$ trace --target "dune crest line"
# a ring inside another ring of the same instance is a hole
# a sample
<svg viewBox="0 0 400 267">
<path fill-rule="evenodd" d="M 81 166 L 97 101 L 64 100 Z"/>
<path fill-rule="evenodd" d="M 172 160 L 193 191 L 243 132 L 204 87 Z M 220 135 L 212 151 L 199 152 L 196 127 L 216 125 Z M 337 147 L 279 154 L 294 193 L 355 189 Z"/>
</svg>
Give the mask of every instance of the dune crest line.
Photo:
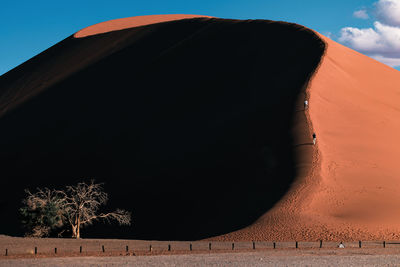
<svg viewBox="0 0 400 267">
<path fill-rule="evenodd" d="M 341 241 L 398 239 L 400 230 L 400 215 L 395 211 L 399 209 L 398 196 L 400 192 L 400 168 L 396 160 L 400 155 L 398 137 L 400 133 L 398 104 L 400 100 L 399 94 L 400 72 L 357 52 L 341 45 L 322 35 L 317 33 L 326 45 L 326 50 L 316 71 L 307 89 L 310 96 L 308 118 L 318 136 L 312 167 L 304 179 L 300 177 L 282 201 L 252 225 L 240 231 L 222 237 L 222 239 L 255 240 L 302 240 L 306 241 L 327 240 Z M 384 137 L 380 138 L 382 132 Z"/>
<path fill-rule="evenodd" d="M 120 30 L 137 27 L 170 21 L 186 19 L 197 18 L 211 18 L 208 16 L 199 15 L 177 14 L 173 14 L 169 15 L 162 15 L 140 16 L 117 19 L 99 23 L 85 28 L 75 33 L 74 36 L 76 38 L 81 38 L 99 34 Z"/>
</svg>

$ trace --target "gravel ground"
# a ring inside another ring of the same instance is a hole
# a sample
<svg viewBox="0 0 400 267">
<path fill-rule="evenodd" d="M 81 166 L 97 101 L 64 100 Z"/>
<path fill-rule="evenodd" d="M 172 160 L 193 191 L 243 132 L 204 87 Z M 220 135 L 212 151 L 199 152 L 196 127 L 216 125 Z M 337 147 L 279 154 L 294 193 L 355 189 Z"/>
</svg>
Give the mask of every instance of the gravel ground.
<svg viewBox="0 0 400 267">
<path fill-rule="evenodd" d="M 327 249 L 325 250 L 285 250 L 254 252 L 240 253 L 193 254 L 185 255 L 134 256 L 109 257 L 77 257 L 41 258 L 0 260 L 0 266 L 11 266 L 15 267 L 22 266 L 114 266 L 400 266 L 400 257 L 399 250 L 353 249 L 345 249 L 341 250 L 335 249 Z"/>
<path fill-rule="evenodd" d="M 338 248 L 339 242 L 322 242 L 324 247 L 320 248 L 320 242 L 298 242 L 298 250 L 295 242 L 275 242 L 276 250 L 273 242 L 256 242 L 254 248 L 252 242 L 235 242 L 233 251 L 231 242 L 199 241 L 150 241 L 132 240 L 82 239 L 81 240 L 46 238 L 41 239 L 0 236 L 0 266 L 121 266 L 400 266 L 400 241 L 362 241 L 362 248 L 359 248 L 359 242 L 344 242 L 345 248 Z M 37 256 L 33 253 L 37 247 Z M 78 252 L 81 246 L 82 253 Z M 151 245 L 152 251 L 148 251 Z M 171 251 L 167 250 L 170 245 Z"/>
</svg>

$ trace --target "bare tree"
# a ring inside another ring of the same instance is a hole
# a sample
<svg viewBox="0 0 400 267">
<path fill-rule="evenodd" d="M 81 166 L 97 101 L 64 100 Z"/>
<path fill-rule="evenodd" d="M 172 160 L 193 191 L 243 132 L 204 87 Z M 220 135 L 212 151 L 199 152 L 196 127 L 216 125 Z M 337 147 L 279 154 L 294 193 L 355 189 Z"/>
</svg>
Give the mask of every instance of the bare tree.
<svg viewBox="0 0 400 267">
<path fill-rule="evenodd" d="M 25 205 L 20 210 L 23 223 L 28 230 L 25 236 L 38 237 L 49 236 L 52 230 L 63 227 L 63 211 L 64 201 L 57 192 L 48 188 L 42 189 L 38 188 L 36 193 L 32 193 L 27 189 L 24 191 L 27 193 L 27 197 L 21 202 Z"/>
<path fill-rule="evenodd" d="M 42 189 L 38 188 L 36 193 L 32 194 L 29 190 L 25 190 L 28 195 L 23 201 L 24 206 L 20 210 L 25 225 L 30 231 L 27 235 L 38 237 L 48 236 L 52 230 L 66 226 L 70 226 L 72 230 L 72 237 L 76 238 L 80 238 L 80 230 L 83 226 L 93 224 L 93 222 L 101 220 L 109 223 L 114 220 L 120 225 L 131 225 L 131 213 L 122 209 L 118 209 L 113 212 L 105 213 L 100 213 L 99 210 L 108 200 L 108 194 L 103 191 L 102 184 L 96 184 L 93 180 L 88 184 L 83 182 L 79 183 L 75 186 L 67 186 L 65 190 L 51 190 L 47 188 Z"/>
<path fill-rule="evenodd" d="M 116 221 L 120 225 L 131 225 L 131 213 L 122 209 L 118 209 L 113 212 L 105 213 L 99 213 L 100 207 L 108 202 L 108 194 L 104 192 L 101 184 L 97 184 L 92 180 L 90 184 L 87 184 L 83 182 L 79 183 L 75 186 L 67 186 L 65 191 L 56 191 L 61 196 L 64 203 L 65 218 L 72 228 L 72 237 L 76 238 L 80 238 L 80 228 L 86 225 L 91 225 L 95 221 L 102 220 L 109 223 L 112 221 Z"/>
</svg>

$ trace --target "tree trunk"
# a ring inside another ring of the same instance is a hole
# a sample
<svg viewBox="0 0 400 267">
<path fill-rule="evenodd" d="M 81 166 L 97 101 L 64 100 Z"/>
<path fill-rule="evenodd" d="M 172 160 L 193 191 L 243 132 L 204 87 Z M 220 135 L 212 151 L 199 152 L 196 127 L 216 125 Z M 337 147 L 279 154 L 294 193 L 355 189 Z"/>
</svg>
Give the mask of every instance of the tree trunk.
<svg viewBox="0 0 400 267">
<path fill-rule="evenodd" d="M 72 238 L 76 238 L 77 234 L 77 227 L 74 225 L 72 225 Z"/>
<path fill-rule="evenodd" d="M 77 234 L 76 238 L 79 239 L 80 237 L 80 217 L 78 217 L 77 224 Z"/>
<path fill-rule="evenodd" d="M 75 216 L 74 223 L 72 225 L 72 237 L 77 239 L 78 237 L 79 239 L 79 225 L 80 223 L 79 218 L 76 214 Z"/>
</svg>

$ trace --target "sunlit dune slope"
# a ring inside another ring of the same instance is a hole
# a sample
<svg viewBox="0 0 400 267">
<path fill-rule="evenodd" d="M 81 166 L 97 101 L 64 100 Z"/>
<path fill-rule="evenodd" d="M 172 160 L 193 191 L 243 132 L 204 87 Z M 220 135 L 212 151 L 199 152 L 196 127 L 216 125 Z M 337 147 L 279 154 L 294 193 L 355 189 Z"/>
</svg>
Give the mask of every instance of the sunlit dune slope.
<svg viewBox="0 0 400 267">
<path fill-rule="evenodd" d="M 113 31 L 126 29 L 136 27 L 159 23 L 176 20 L 205 17 L 209 17 L 210 16 L 177 14 L 171 15 L 162 15 L 140 16 L 117 19 L 99 23 L 88 27 L 81 30 L 74 34 L 74 38 L 80 38 L 94 35 Z"/>
<path fill-rule="evenodd" d="M 343 46 L 321 35 L 328 46 L 319 68 L 307 89 L 310 96 L 309 118 L 317 135 L 317 149 L 314 154 L 313 167 L 305 179 L 300 179 L 280 202 L 253 225 L 243 230 L 220 238 L 225 239 L 309 240 L 387 240 L 400 238 L 400 163 L 400 72 L 372 59 Z"/>
</svg>

